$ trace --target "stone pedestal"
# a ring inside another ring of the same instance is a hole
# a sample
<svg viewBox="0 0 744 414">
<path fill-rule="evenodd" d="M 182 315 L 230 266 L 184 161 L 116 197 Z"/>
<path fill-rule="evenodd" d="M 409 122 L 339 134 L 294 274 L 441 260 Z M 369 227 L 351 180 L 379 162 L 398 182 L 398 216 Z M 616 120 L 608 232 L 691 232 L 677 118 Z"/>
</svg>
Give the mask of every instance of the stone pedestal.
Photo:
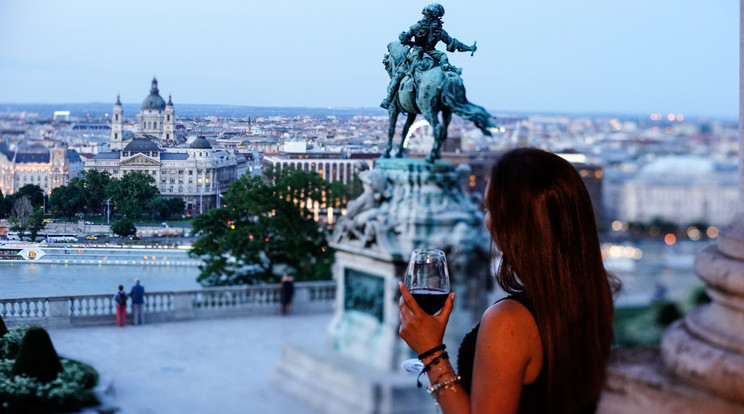
<svg viewBox="0 0 744 414">
<path fill-rule="evenodd" d="M 706 291 L 713 301 L 709 304 L 699 307 L 687 314 L 683 320 L 670 327 L 665 333 L 661 343 L 663 360 L 670 371 L 686 382 L 698 388 L 732 401 L 744 404 L 744 239 L 742 230 L 739 225 L 734 225 L 724 230 L 718 246 L 710 246 L 698 254 L 695 265 L 696 272 L 706 284 Z"/>
<path fill-rule="evenodd" d="M 671 414 L 699 413 L 712 414 L 732 414 L 744 412 L 744 405 L 713 395 L 687 383 L 668 371 L 662 362 L 658 347 L 638 347 L 636 348 L 616 350 L 609 363 L 607 381 L 598 406 L 597 414 L 634 414 L 638 413 Z"/>
<path fill-rule="evenodd" d="M 348 205 L 346 217 L 340 220 L 332 238 L 332 246 L 337 252 L 333 271 L 337 286 L 337 300 L 334 316 L 328 328 L 328 343 L 325 349 L 312 350 L 295 345 L 286 347 L 273 381 L 279 387 L 326 413 L 434 413 L 434 404 L 426 392 L 416 387 L 415 375 L 402 371 L 401 361 L 415 356 L 399 336 L 398 281 L 402 281 L 411 250 L 422 247 L 439 248 L 447 254 L 452 289 L 458 293 L 445 340 L 454 360 L 461 339 L 476 323 L 487 306 L 490 287 L 489 256 L 489 236 L 483 225 L 480 207 L 464 191 L 464 180 L 470 175 L 467 168 L 455 170 L 449 163 L 407 159 L 380 159 L 373 168 L 360 174 L 366 191 Z"/>
</svg>

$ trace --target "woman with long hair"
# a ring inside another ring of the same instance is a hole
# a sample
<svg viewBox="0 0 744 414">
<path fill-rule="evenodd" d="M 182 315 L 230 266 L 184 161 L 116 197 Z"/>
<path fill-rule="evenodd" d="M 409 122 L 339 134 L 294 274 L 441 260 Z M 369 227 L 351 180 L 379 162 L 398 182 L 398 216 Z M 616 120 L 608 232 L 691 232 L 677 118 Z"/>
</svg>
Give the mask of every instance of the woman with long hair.
<svg viewBox="0 0 744 414">
<path fill-rule="evenodd" d="M 496 282 L 509 296 L 488 307 L 479 324 L 463 339 L 458 356 L 458 374 L 454 370 L 442 341 L 455 296 L 452 292 L 439 315 L 429 315 L 420 308 L 404 285 L 400 284 L 400 335 L 422 359 L 431 384 L 429 390 L 446 414 L 468 413 L 591 413 L 595 411 L 605 379 L 606 366 L 613 338 L 614 305 L 612 295 L 614 282 L 605 271 L 601 256 L 597 226 L 591 200 L 580 176 L 572 165 L 557 155 L 534 148 L 520 148 L 508 152 L 494 165 L 484 199 L 486 209 L 484 222 L 492 237 L 492 244 L 501 251 L 501 262 L 496 274 Z"/>
</svg>

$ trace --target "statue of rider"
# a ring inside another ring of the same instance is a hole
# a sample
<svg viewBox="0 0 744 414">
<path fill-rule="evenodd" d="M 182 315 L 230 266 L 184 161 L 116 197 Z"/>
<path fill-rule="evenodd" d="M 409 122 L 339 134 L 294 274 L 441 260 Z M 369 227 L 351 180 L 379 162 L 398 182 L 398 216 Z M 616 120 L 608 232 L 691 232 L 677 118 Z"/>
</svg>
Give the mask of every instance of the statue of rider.
<svg viewBox="0 0 744 414">
<path fill-rule="evenodd" d="M 424 17 L 407 31 L 400 34 L 399 39 L 402 44 L 412 47 L 409 54 L 419 59 L 423 58 L 425 54 L 431 57 L 435 64 L 439 64 L 444 71 L 458 71 L 455 67 L 449 64 L 447 56 L 444 52 L 436 50 L 436 46 L 441 40 L 446 46 L 446 50 L 450 52 L 457 51 L 461 52 L 468 51 L 475 52 L 477 48 L 475 44 L 468 46 L 449 36 L 443 28 L 443 22 L 441 18 L 444 14 L 444 8 L 440 4 L 434 3 L 425 7 L 422 12 Z M 391 78 L 388 88 L 388 95 L 382 102 L 380 106 L 387 109 L 395 96 L 401 81 L 406 75 L 411 75 L 415 68 L 410 62 L 405 62 L 391 69 Z"/>
</svg>

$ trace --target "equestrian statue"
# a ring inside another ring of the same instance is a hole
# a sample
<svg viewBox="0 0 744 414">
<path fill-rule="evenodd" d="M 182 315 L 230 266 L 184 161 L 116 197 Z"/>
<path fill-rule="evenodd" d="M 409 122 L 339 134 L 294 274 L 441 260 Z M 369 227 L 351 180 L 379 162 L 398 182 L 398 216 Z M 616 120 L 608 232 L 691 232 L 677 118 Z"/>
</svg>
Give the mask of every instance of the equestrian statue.
<svg viewBox="0 0 744 414">
<path fill-rule="evenodd" d="M 407 119 L 402 131 L 402 138 L 396 157 L 402 157 L 407 134 L 417 115 L 422 114 L 433 129 L 434 143 L 426 161 L 432 163 L 441 156 L 441 147 L 447 137 L 447 130 L 453 113 L 473 122 L 485 135 L 491 135 L 489 128 L 494 126 L 490 121 L 491 117 L 483 107 L 471 103 L 467 100 L 464 85 L 460 76 L 462 70 L 449 64 L 446 53 L 435 49 L 438 42 L 443 42 L 449 52 L 459 51 L 463 52 L 470 51 L 472 55 L 477 49 L 475 41 L 472 46 L 468 46 L 449 36 L 442 26 L 443 6 L 435 3 L 424 8 L 422 12 L 424 17 L 407 31 L 400 34 L 399 40 L 388 44 L 388 52 L 382 61 L 391 79 L 388 88 L 388 94 L 380 106 L 389 110 L 388 144 L 383 158 L 390 158 L 397 119 L 400 113 L 407 113 Z M 438 115 L 441 111 L 442 117 L 440 124 Z"/>
</svg>

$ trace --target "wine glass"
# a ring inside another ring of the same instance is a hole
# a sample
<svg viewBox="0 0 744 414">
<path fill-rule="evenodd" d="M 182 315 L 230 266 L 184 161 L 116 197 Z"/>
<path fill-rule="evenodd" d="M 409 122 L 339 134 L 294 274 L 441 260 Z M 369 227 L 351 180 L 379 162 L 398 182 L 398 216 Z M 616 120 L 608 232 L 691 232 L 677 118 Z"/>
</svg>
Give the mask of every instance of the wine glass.
<svg viewBox="0 0 744 414">
<path fill-rule="evenodd" d="M 450 292 L 450 284 L 445 253 L 437 249 L 417 249 L 412 252 L 406 272 L 404 282 L 409 291 L 420 307 L 429 314 L 434 315 L 442 309 Z M 406 371 L 419 374 L 425 365 L 416 357 L 402 362 L 402 366 Z"/>
<path fill-rule="evenodd" d="M 442 309 L 450 291 L 450 284 L 445 253 L 437 249 L 417 249 L 412 252 L 407 269 L 405 277 L 405 284 L 416 301 L 423 310 L 432 315 L 437 313 Z"/>
</svg>

